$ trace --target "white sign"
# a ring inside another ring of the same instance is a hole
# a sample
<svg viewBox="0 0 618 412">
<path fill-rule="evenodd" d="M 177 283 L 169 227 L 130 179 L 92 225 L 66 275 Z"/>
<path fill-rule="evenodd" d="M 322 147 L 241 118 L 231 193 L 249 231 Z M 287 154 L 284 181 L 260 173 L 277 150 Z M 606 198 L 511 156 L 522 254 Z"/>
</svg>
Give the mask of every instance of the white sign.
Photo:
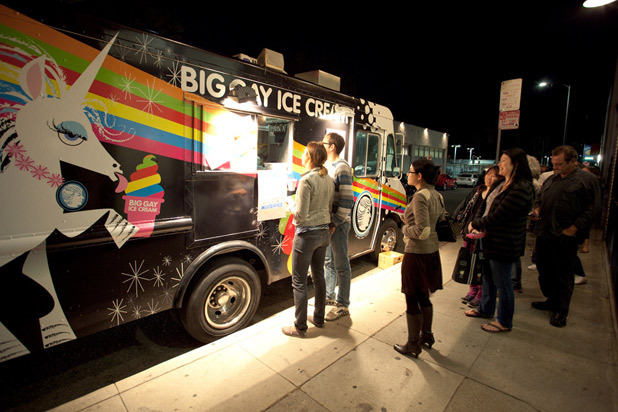
<svg viewBox="0 0 618 412">
<path fill-rule="evenodd" d="M 258 170 L 258 213 L 257 215 L 258 221 L 262 221 L 274 219 L 280 219 L 286 216 L 287 208 L 286 198 L 287 194 L 287 176 L 285 171 L 277 170 Z"/>
<path fill-rule="evenodd" d="M 502 130 L 517 129 L 519 126 L 520 110 L 515 111 L 501 112 L 499 114 L 499 129 Z"/>
<path fill-rule="evenodd" d="M 522 84 L 522 80 L 521 78 L 515 79 L 503 81 L 501 85 L 500 100 L 500 112 L 504 112 L 515 111 L 520 109 L 521 92 Z"/>
</svg>

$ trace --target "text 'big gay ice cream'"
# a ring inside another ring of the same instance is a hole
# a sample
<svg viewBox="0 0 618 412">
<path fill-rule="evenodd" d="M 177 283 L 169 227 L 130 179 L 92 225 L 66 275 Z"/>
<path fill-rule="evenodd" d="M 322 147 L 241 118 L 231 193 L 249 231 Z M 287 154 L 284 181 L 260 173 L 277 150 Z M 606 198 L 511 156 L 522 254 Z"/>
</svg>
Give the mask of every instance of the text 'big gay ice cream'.
<svg viewBox="0 0 618 412">
<path fill-rule="evenodd" d="M 127 215 L 127 220 L 140 229 L 135 237 L 149 237 L 153 231 L 155 219 L 160 212 L 161 205 L 164 201 L 164 190 L 161 185 L 161 177 L 158 172 L 158 165 L 154 155 L 148 155 L 144 157 L 143 162 L 136 167 L 136 171 L 130 175 L 130 180 L 125 190 L 125 206 L 124 211 Z"/>
</svg>

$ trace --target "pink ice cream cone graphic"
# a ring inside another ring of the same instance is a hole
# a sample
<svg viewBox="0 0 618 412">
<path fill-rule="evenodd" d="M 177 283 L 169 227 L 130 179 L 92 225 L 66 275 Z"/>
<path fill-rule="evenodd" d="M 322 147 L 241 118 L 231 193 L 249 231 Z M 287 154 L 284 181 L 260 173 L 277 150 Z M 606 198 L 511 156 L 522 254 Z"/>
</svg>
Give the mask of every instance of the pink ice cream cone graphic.
<svg viewBox="0 0 618 412">
<path fill-rule="evenodd" d="M 146 155 L 142 163 L 136 167 L 136 171 L 130 175 L 130 179 L 125 190 L 125 206 L 124 211 L 127 215 L 127 220 L 131 223 L 139 228 L 139 230 L 135 237 L 149 237 L 152 233 L 156 217 L 160 212 L 161 205 L 164 201 L 164 189 L 160 186 L 161 178 L 158 172 L 158 165 L 154 155 Z"/>
</svg>

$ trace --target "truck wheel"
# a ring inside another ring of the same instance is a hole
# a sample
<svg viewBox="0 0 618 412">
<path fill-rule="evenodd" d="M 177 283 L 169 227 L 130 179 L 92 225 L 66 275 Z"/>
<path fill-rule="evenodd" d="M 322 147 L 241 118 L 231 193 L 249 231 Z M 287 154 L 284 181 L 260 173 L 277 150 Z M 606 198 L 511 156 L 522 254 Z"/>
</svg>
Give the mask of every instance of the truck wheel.
<svg viewBox="0 0 618 412">
<path fill-rule="evenodd" d="M 203 276 L 193 288 L 182 312 L 183 323 L 188 332 L 199 341 L 206 342 L 212 341 L 213 337 L 220 337 L 230 334 L 247 326 L 252 319 L 258 307 L 261 295 L 261 285 L 259 276 L 253 267 L 243 260 L 238 258 L 227 258 L 217 262 L 206 269 Z"/>
<path fill-rule="evenodd" d="M 377 262 L 379 257 L 379 253 L 389 250 L 394 250 L 397 244 L 398 235 L 399 229 L 396 223 L 392 219 L 388 218 L 381 223 L 379 228 L 376 240 L 376 244 L 374 249 L 371 254 L 372 259 Z"/>
</svg>

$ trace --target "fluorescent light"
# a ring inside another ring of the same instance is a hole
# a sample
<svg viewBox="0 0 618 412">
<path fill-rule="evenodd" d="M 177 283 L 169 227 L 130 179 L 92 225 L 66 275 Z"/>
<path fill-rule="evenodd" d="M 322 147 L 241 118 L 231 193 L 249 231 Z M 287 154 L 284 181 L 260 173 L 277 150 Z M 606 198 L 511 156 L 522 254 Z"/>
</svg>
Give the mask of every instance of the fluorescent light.
<svg viewBox="0 0 618 412">
<path fill-rule="evenodd" d="M 607 4 L 613 3 L 615 0 L 587 0 L 583 3 L 583 7 L 590 8 L 598 7 L 603 6 Z"/>
</svg>

